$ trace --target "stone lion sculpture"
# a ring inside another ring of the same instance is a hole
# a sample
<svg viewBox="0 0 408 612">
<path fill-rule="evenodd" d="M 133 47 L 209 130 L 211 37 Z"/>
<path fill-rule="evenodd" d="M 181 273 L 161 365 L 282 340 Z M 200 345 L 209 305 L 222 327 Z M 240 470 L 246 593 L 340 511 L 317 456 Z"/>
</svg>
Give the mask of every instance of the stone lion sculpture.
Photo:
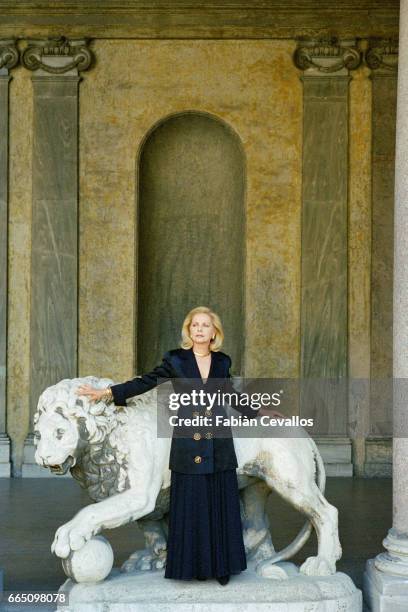
<svg viewBox="0 0 408 612">
<path fill-rule="evenodd" d="M 86 397 L 77 395 L 75 391 L 82 383 L 102 388 L 114 381 L 92 377 L 63 380 L 41 393 L 34 418 L 35 458 L 37 463 L 57 474 L 64 474 L 69 470 L 96 503 L 84 507 L 68 522 L 58 528 L 51 549 L 58 557 L 67 558 L 72 551 L 80 549 L 90 538 L 106 528 L 113 528 L 136 520 L 145 537 L 145 549 L 134 552 L 120 569 L 125 572 L 163 568 L 166 562 L 167 522 L 171 473 L 168 467 L 171 438 L 157 437 L 157 402 L 156 389 L 130 399 L 124 408 L 101 402 L 91 404 Z M 256 572 L 263 577 L 286 578 L 286 572 L 275 563 L 291 558 L 303 547 L 314 526 L 318 540 L 318 555 L 306 559 L 299 571 L 307 575 L 330 575 L 336 572 L 336 561 L 342 556 L 338 534 L 337 509 L 328 503 L 324 496 L 325 474 L 322 459 L 313 440 L 306 435 L 301 437 L 247 438 L 233 438 L 238 464 L 237 474 L 240 492 L 241 513 L 247 558 L 255 561 Z M 271 538 L 265 507 L 267 498 L 272 489 L 308 518 L 293 542 L 280 552 L 275 551 Z"/>
</svg>

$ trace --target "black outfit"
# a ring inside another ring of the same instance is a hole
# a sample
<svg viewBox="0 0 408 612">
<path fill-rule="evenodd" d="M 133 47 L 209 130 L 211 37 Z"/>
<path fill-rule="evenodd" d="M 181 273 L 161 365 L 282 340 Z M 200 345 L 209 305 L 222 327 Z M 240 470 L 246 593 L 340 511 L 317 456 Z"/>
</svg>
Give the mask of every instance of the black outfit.
<svg viewBox="0 0 408 612">
<path fill-rule="evenodd" d="M 186 579 L 212 577 L 219 577 L 240 572 L 247 567 L 243 540 L 238 487 L 236 471 L 237 460 L 230 428 L 223 428 L 226 437 L 214 437 L 208 428 L 200 437 L 178 437 L 173 435 L 168 468 L 172 470 L 171 478 L 168 543 L 165 578 Z M 148 374 L 111 387 L 115 405 L 125 405 L 127 398 L 143 393 L 168 379 L 172 379 L 174 390 L 183 383 L 183 379 L 196 379 L 195 388 L 214 390 L 212 379 L 217 379 L 216 390 L 239 394 L 232 385 L 230 374 L 231 358 L 220 351 L 213 351 L 210 370 L 206 384 L 202 381 L 197 362 L 192 349 L 177 349 L 166 352 L 161 364 Z M 205 413 L 205 407 L 188 406 L 179 408 L 178 415 L 190 417 Z M 236 401 L 230 404 L 244 415 L 255 417 L 258 411 L 240 406 Z M 212 409 L 212 415 L 226 415 L 224 407 L 218 403 Z"/>
<path fill-rule="evenodd" d="M 232 469 L 208 474 L 184 474 L 172 470 L 171 483 L 169 521 L 169 530 L 165 578 L 183 579 L 217 577 L 238 573 L 247 568 L 245 550 L 243 542 L 239 495 L 236 470 Z"/>
</svg>

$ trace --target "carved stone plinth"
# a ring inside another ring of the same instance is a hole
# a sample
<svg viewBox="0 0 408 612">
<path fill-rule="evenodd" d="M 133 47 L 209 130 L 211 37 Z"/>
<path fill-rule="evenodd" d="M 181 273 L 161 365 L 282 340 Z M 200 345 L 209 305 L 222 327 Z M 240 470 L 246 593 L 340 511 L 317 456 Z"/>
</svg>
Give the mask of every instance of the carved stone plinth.
<svg viewBox="0 0 408 612">
<path fill-rule="evenodd" d="M 218 612 L 222 608 L 222 612 L 257 612 L 262 609 L 271 612 L 359 612 L 362 608 L 362 595 L 347 575 L 340 573 L 325 577 L 307 577 L 298 573 L 298 568 L 292 563 L 283 562 L 278 564 L 292 577 L 281 581 L 258 577 L 250 563 L 242 574 L 231 576 L 229 584 L 222 587 L 214 578 L 205 581 L 164 579 L 164 571 L 146 572 L 135 574 L 122 574 L 115 569 L 104 582 L 99 584 L 76 584 L 68 579 L 59 590 L 69 595 L 69 606 L 59 606 L 58 610 L 69 612 L 147 612 L 169 612 L 176 609 L 198 612 Z"/>
</svg>

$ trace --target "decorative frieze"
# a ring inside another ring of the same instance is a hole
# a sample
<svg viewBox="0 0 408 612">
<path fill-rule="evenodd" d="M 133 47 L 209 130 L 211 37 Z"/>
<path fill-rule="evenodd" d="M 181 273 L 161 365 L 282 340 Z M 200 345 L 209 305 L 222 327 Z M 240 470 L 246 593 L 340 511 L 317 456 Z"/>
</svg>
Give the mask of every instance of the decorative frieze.
<svg viewBox="0 0 408 612">
<path fill-rule="evenodd" d="M 334 32 L 341 37 L 377 35 L 389 36 L 398 31 L 399 0 L 344 0 L 324 3 L 320 0 L 202 0 L 198 1 L 174 0 L 150 0 L 150 2 L 138 0 L 96 0 L 86 2 L 82 0 L 39 1 L 35 0 L 1 0 L 1 30 L 7 36 L 28 37 L 34 30 L 41 37 L 58 35 L 68 29 L 72 37 L 88 36 L 90 32 L 97 39 L 184 39 L 251 40 L 291 39 L 298 35 L 315 36 L 316 32 L 329 33 Z"/>
</svg>

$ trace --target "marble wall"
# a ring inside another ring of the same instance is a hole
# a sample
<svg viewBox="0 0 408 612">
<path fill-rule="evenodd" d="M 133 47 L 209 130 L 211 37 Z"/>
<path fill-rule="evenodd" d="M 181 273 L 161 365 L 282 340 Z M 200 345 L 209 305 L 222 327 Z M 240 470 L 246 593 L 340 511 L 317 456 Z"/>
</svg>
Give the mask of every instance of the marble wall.
<svg viewBox="0 0 408 612">
<path fill-rule="evenodd" d="M 136 167 L 139 150 L 146 135 L 157 122 L 172 114 L 192 110 L 213 114 L 231 126 L 241 140 L 247 164 L 246 213 L 245 333 L 246 343 L 243 365 L 248 376 L 297 376 L 299 363 L 300 240 L 301 204 L 302 90 L 298 71 L 292 62 L 295 41 L 179 41 L 96 40 L 91 44 L 96 60 L 93 68 L 84 74 L 79 87 L 79 334 L 78 361 L 80 375 L 96 374 L 122 380 L 135 374 L 136 315 L 135 299 L 137 198 L 136 189 Z M 12 442 L 14 469 L 17 475 L 21 465 L 24 439 L 28 431 L 29 320 L 30 289 L 32 120 L 32 86 L 29 72 L 20 67 L 14 71 L 11 91 L 10 270 L 8 429 Z"/>
<path fill-rule="evenodd" d="M 188 110 L 197 110 L 214 114 L 233 128 L 243 143 L 247 166 L 246 218 L 247 224 L 246 298 L 246 368 L 249 375 L 296 375 L 298 370 L 299 282 L 298 246 L 300 233 L 301 137 L 302 104 L 300 83 L 291 56 L 295 45 L 291 42 L 225 41 L 202 42 L 162 41 L 104 41 L 96 43 L 94 48 L 97 64 L 81 84 L 80 115 L 81 163 L 80 186 L 81 213 L 80 256 L 80 369 L 83 373 L 94 371 L 121 379 L 134 371 L 135 307 L 133 298 L 135 277 L 136 167 L 137 153 L 143 138 L 153 125 L 167 115 Z M 109 346 L 109 352 L 100 349 Z"/>
<path fill-rule="evenodd" d="M 148 132 L 164 118 L 190 110 L 211 114 L 232 128 L 241 142 L 246 164 L 245 213 L 245 258 L 243 286 L 245 307 L 243 324 L 245 343 L 240 369 L 237 359 L 232 373 L 252 376 L 297 377 L 301 370 L 301 301 L 302 165 L 304 122 L 304 94 L 299 71 L 293 61 L 296 40 L 165 40 L 97 39 L 90 42 L 95 61 L 79 82 L 79 165 L 78 374 L 108 376 L 119 382 L 139 372 L 136 356 L 137 336 L 137 232 L 138 212 L 137 169 L 140 150 Z M 14 475 L 20 476 L 25 438 L 29 430 L 30 317 L 31 292 L 33 128 L 34 117 L 31 73 L 20 65 L 13 69 L 10 85 L 9 132 L 8 316 L 7 431 L 11 439 Z M 347 256 L 347 322 L 342 322 L 343 337 L 347 333 L 347 363 L 350 376 L 368 377 L 373 354 L 371 332 L 376 329 L 375 347 L 388 347 L 389 330 L 380 328 L 384 313 L 372 308 L 372 207 L 371 179 L 372 87 L 367 66 L 363 64 L 353 71 L 349 85 L 348 138 L 348 159 L 347 214 Z M 354 449 L 360 466 L 365 463 L 365 441 Z M 358 407 L 361 422 L 369 416 L 369 406 Z M 389 286 L 392 270 L 385 270 L 387 280 L 377 294 Z M 378 234 L 383 241 L 390 247 L 391 235 Z M 377 303 L 388 304 L 385 294 Z"/>
</svg>

